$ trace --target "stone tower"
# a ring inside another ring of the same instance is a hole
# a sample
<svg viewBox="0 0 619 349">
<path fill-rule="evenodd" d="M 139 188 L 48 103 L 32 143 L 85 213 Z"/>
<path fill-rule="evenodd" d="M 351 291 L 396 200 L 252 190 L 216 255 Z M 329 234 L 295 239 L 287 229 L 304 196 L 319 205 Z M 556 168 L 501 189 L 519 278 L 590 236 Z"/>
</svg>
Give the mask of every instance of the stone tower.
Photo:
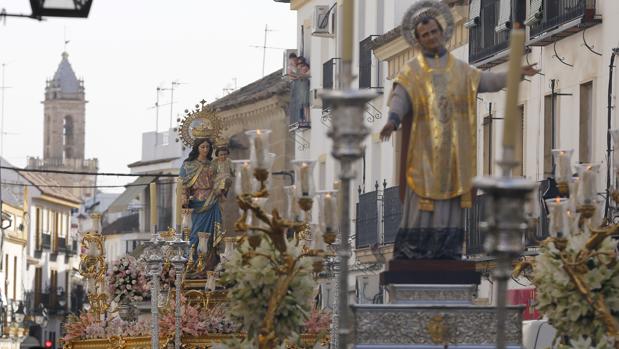
<svg viewBox="0 0 619 349">
<path fill-rule="evenodd" d="M 83 80 L 78 79 L 69 62 L 67 52 L 63 52 L 61 61 L 52 79 L 46 81 L 44 105 L 44 130 L 43 159 L 32 157 L 28 159 L 28 168 L 91 172 L 98 172 L 97 159 L 85 159 L 85 106 L 87 102 L 85 98 L 85 90 Z M 94 176 L 66 175 L 54 175 L 54 180 L 62 184 L 81 184 L 91 187 L 94 183 Z M 75 188 L 72 192 L 82 198 L 90 197 L 93 193 L 93 188 Z"/>
<path fill-rule="evenodd" d="M 84 160 L 85 112 L 85 104 L 86 104 L 83 81 L 77 78 L 68 60 L 68 54 L 63 52 L 61 61 L 53 78 L 46 82 L 44 106 L 44 145 L 43 160 L 65 164 L 65 160 Z"/>
</svg>

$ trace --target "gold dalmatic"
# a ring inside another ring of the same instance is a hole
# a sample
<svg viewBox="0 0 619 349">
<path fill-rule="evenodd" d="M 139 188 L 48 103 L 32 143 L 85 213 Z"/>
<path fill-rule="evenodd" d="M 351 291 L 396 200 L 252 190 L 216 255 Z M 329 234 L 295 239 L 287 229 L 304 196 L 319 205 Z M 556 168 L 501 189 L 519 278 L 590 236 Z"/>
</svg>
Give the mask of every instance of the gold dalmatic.
<svg viewBox="0 0 619 349">
<path fill-rule="evenodd" d="M 480 75 L 478 70 L 454 58 L 451 54 L 447 53 L 447 63 L 442 67 L 430 67 L 423 55 L 419 54 L 406 65 L 396 78 L 395 82 L 405 88 L 411 101 L 413 116 L 408 148 L 406 172 L 407 185 L 421 198 L 421 210 L 433 211 L 433 201 L 450 199 L 461 196 L 461 207 L 471 207 L 471 195 L 472 179 L 476 173 L 476 118 L 476 98 Z"/>
</svg>

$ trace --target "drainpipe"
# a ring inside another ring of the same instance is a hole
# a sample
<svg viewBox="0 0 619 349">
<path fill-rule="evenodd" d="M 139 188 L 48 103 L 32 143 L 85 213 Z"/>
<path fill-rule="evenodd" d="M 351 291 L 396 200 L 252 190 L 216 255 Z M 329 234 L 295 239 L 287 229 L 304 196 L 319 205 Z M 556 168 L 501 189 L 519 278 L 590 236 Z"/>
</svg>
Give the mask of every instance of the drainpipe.
<svg viewBox="0 0 619 349">
<path fill-rule="evenodd" d="M 609 69 L 608 91 L 607 102 L 607 182 L 606 191 L 605 214 L 605 220 L 612 219 L 609 217 L 610 203 L 610 197 L 611 175 L 611 152 L 613 151 L 611 148 L 611 137 L 610 130 L 612 126 L 612 109 L 613 75 L 615 55 L 619 55 L 619 47 L 612 49 L 610 60 Z"/>
</svg>

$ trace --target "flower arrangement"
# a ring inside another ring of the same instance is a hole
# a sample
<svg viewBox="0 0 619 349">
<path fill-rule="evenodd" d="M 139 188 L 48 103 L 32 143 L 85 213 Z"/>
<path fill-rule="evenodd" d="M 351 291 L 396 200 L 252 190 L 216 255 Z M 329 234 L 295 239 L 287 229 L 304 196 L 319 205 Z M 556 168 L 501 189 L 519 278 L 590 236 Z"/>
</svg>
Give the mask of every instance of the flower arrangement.
<svg viewBox="0 0 619 349">
<path fill-rule="evenodd" d="M 114 336 L 145 336 L 150 334 L 150 322 L 143 320 L 132 322 L 128 322 L 124 321 L 117 316 L 107 320 L 100 320 L 89 311 L 78 316 L 72 314 L 68 316 L 67 320 L 64 325 L 66 335 L 61 339 L 65 344 L 75 340 L 96 339 L 108 338 Z"/>
<path fill-rule="evenodd" d="M 536 257 L 533 273 L 533 282 L 537 289 L 537 308 L 548 318 L 550 323 L 557 329 L 558 337 L 555 342 L 555 347 L 560 349 L 581 348 L 611 349 L 619 346 L 614 340 L 618 333 L 619 315 L 619 263 L 617 263 L 617 243 L 610 235 L 617 232 L 619 227 L 615 226 L 605 229 L 584 229 L 566 238 L 549 238 L 542 243 L 540 254 Z"/>
<path fill-rule="evenodd" d="M 160 284 L 162 289 L 167 291 L 175 287 L 176 274 L 174 268 L 170 262 L 166 261 L 163 266 L 160 276 Z"/>
<path fill-rule="evenodd" d="M 108 276 L 109 292 L 116 303 L 141 301 L 145 299 L 148 293 L 149 288 L 144 268 L 137 261 L 133 256 L 126 256 L 114 262 Z"/>
<path fill-rule="evenodd" d="M 192 336 L 204 336 L 210 334 L 224 334 L 235 333 L 240 330 L 240 324 L 232 320 L 223 307 L 220 305 L 208 309 L 204 309 L 187 303 L 186 298 L 182 296 L 181 301 L 181 329 L 182 333 Z M 161 334 L 165 336 L 174 336 L 175 330 L 175 299 L 171 299 L 168 309 L 163 314 L 159 321 Z"/>
<path fill-rule="evenodd" d="M 332 317 L 330 312 L 325 310 L 321 310 L 314 308 L 311 312 L 308 319 L 305 322 L 303 326 L 303 333 L 319 335 L 317 336 L 321 337 L 326 335 L 330 329 Z"/>
<path fill-rule="evenodd" d="M 267 314 L 269 304 L 272 300 L 272 295 L 278 292 L 282 292 L 282 300 L 275 312 L 274 330 L 279 346 L 285 338 L 297 339 L 311 307 L 311 297 L 315 283 L 312 278 L 312 263 L 311 258 L 297 258 L 302 253 L 302 249 L 294 240 L 286 241 L 286 252 L 288 265 L 294 265 L 294 270 L 289 274 L 283 276 L 278 265 L 272 261 L 280 257 L 280 252 L 264 237 L 256 248 L 252 249 L 248 241 L 244 241 L 225 264 L 221 279 L 222 284 L 229 288 L 228 295 L 228 311 L 234 319 L 243 324 L 243 330 L 247 332 L 247 336 L 243 343 L 235 343 L 234 348 L 256 348 L 260 329 Z M 287 289 L 283 290 L 278 289 L 279 282 L 287 278 L 291 278 Z"/>
</svg>

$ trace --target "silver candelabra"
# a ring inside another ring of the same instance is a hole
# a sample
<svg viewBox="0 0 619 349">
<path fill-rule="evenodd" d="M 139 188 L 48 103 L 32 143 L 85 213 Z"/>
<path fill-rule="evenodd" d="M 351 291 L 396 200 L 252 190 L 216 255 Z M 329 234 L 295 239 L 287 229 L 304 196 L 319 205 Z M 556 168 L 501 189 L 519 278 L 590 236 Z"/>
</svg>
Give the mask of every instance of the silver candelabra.
<svg viewBox="0 0 619 349">
<path fill-rule="evenodd" d="M 339 177 L 341 181 L 340 193 L 341 197 L 340 218 L 340 243 L 337 248 L 337 254 L 339 261 L 338 288 L 338 311 L 337 340 L 338 348 L 348 348 L 351 330 L 350 315 L 348 300 L 348 265 L 351 254 L 350 239 L 350 201 L 351 181 L 355 175 L 351 165 L 362 156 L 364 151 L 362 145 L 363 141 L 370 132 L 364 124 L 363 116 L 366 103 L 377 96 L 375 92 L 368 90 L 348 89 L 352 76 L 351 63 L 345 61 L 342 65 L 341 75 L 340 79 L 346 89 L 325 91 L 321 96 L 323 101 L 333 106 L 331 125 L 328 136 L 333 139 L 332 155 L 340 162 L 341 171 Z"/>
</svg>

